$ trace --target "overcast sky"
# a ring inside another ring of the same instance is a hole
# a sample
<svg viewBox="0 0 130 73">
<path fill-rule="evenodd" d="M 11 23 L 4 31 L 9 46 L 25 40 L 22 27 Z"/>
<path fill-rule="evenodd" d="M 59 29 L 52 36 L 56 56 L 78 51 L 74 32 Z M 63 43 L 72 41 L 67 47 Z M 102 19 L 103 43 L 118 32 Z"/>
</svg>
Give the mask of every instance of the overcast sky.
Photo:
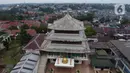
<svg viewBox="0 0 130 73">
<path fill-rule="evenodd" d="M 25 3 L 23 2 L 30 3 L 121 3 L 130 4 L 130 0 L 0 0 L 0 4 L 4 4 L 17 3 Z"/>
</svg>

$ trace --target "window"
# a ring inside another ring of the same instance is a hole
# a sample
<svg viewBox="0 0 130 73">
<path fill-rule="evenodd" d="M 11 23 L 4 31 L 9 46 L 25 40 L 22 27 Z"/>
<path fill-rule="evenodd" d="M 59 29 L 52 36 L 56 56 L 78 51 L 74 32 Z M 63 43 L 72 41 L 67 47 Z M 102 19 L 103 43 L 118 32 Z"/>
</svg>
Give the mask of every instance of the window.
<svg viewBox="0 0 130 73">
<path fill-rule="evenodd" d="M 79 61 L 77 60 L 75 60 L 75 63 L 79 63 Z"/>
<path fill-rule="evenodd" d="M 56 59 L 53 59 L 53 61 L 56 61 Z"/>
</svg>

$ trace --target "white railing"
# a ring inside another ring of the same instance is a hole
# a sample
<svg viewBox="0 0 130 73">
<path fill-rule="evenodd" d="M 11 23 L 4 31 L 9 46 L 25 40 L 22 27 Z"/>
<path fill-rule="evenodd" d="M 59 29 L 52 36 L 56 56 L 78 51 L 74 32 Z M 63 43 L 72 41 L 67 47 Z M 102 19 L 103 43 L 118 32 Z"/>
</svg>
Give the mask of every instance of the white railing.
<svg viewBox="0 0 130 73">
<path fill-rule="evenodd" d="M 54 34 L 54 31 L 52 29 L 52 31 L 47 33 L 47 37 L 52 36 L 50 35 Z"/>
<path fill-rule="evenodd" d="M 88 57 L 83 56 L 83 57 L 76 56 L 78 57 L 74 57 L 74 59 L 79 60 L 88 60 Z M 60 55 L 47 55 L 47 59 L 48 58 L 52 59 L 60 57 Z"/>
<path fill-rule="evenodd" d="M 76 56 L 78 57 L 74 57 L 74 59 L 81 60 L 88 60 L 88 57 L 83 56 L 83 57 Z"/>
<path fill-rule="evenodd" d="M 81 36 L 78 34 L 71 34 L 59 33 L 54 33 L 54 36 Z"/>
<path fill-rule="evenodd" d="M 47 58 L 51 58 L 50 59 L 54 58 L 58 58 L 60 56 L 56 55 L 47 55 Z"/>
</svg>

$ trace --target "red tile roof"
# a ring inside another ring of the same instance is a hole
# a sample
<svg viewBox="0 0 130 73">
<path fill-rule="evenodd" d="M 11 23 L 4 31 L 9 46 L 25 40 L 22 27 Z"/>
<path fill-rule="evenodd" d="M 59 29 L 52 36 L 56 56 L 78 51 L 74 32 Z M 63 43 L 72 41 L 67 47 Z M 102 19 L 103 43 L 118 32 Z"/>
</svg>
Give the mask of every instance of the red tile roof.
<svg viewBox="0 0 130 73">
<path fill-rule="evenodd" d="M 46 15 L 45 20 L 48 20 L 49 18 L 49 16 L 47 16 Z"/>
<path fill-rule="evenodd" d="M 9 30 L 5 30 L 3 31 L 9 34 L 12 32 Z"/>
<path fill-rule="evenodd" d="M 20 21 L 24 23 L 25 24 L 26 24 L 31 27 L 31 26 L 35 26 L 40 27 L 40 22 L 35 20 L 24 20 Z"/>
<path fill-rule="evenodd" d="M 15 35 L 21 31 L 19 30 L 12 30 L 11 33 L 13 35 Z"/>
<path fill-rule="evenodd" d="M 34 37 L 23 49 L 24 50 L 39 50 L 41 45 L 42 45 L 42 44 L 44 40 L 45 35 L 43 34 L 38 34 L 35 36 Z"/>
<path fill-rule="evenodd" d="M 10 22 L 8 23 L 12 26 L 18 26 L 19 24 L 19 22 L 17 21 L 13 21 L 15 22 Z"/>
<path fill-rule="evenodd" d="M 36 35 L 37 34 L 35 30 L 33 29 L 27 29 L 27 33 L 32 36 Z"/>
<path fill-rule="evenodd" d="M 44 34 L 40 34 L 38 38 L 36 40 L 37 43 L 41 46 L 44 40 L 45 35 Z"/>
<path fill-rule="evenodd" d="M 4 31 L 12 35 L 15 35 L 21 31 L 19 30 L 7 30 L 9 29 L 6 30 Z M 35 30 L 33 29 L 27 29 L 27 33 L 32 36 L 35 36 L 37 34 Z"/>
<path fill-rule="evenodd" d="M 0 23 L 6 23 L 10 21 L 6 21 L 0 20 Z"/>
<path fill-rule="evenodd" d="M 2 23 L 1 28 L 6 29 L 8 29 L 10 26 L 10 24 L 3 24 Z"/>
<path fill-rule="evenodd" d="M 31 41 L 33 42 L 29 43 L 29 45 L 25 47 L 28 49 L 35 50 L 40 48 L 39 44 L 38 46 L 37 43 L 35 41 Z"/>
<path fill-rule="evenodd" d="M 11 26 L 16 26 L 21 25 L 20 21 L 0 21 L 0 27 L 6 29 L 7 29 Z M 39 21 L 35 20 L 21 20 L 22 23 L 23 21 L 23 23 L 28 25 L 29 27 L 34 26 L 40 27 L 40 23 L 41 24 Z"/>
</svg>

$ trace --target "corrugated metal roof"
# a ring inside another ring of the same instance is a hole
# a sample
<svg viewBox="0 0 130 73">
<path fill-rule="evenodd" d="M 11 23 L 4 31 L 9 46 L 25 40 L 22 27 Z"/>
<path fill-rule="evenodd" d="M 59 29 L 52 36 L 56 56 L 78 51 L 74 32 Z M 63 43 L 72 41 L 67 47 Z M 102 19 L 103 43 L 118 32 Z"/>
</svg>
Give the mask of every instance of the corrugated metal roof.
<svg viewBox="0 0 130 73">
<path fill-rule="evenodd" d="M 11 72 L 12 73 L 32 73 L 39 59 L 40 54 L 39 53 L 38 51 L 34 51 L 36 52 L 31 52 L 25 53 L 25 55 L 21 58 L 20 62 L 18 62 L 16 66 L 15 66 Z"/>
<path fill-rule="evenodd" d="M 122 41 L 114 40 L 109 41 L 123 54 L 130 62 L 130 49 L 129 44 L 130 42 L 128 41 Z"/>
</svg>

